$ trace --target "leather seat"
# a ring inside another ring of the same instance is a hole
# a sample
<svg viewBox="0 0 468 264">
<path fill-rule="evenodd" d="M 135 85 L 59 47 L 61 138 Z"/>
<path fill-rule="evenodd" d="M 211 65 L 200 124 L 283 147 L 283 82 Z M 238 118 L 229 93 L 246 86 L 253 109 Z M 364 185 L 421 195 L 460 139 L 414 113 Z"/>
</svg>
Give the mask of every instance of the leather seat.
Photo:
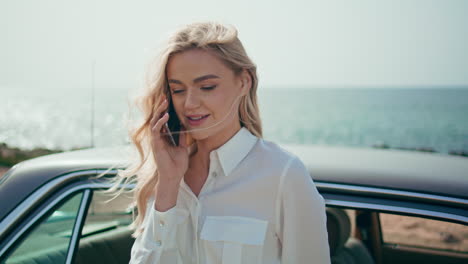
<svg viewBox="0 0 468 264">
<path fill-rule="evenodd" d="M 130 236 L 132 232 L 128 227 L 122 227 L 117 229 L 86 238 L 80 240 L 79 247 L 74 263 L 77 264 L 85 264 L 94 263 L 107 264 L 105 263 L 114 264 L 129 264 L 131 248 L 134 242 L 134 238 Z"/>
<path fill-rule="evenodd" d="M 351 224 L 348 215 L 344 210 L 336 208 L 330 208 L 326 207 L 328 236 L 330 248 L 331 260 L 333 264 L 373 264 L 374 260 L 367 249 L 361 241 L 355 238 L 350 237 L 351 229 Z"/>
</svg>

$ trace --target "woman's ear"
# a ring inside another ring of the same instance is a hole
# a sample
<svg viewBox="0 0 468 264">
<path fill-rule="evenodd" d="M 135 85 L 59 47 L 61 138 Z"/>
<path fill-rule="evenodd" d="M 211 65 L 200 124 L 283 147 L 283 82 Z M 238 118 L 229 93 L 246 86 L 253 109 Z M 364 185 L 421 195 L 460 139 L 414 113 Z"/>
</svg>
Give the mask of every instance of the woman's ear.
<svg viewBox="0 0 468 264">
<path fill-rule="evenodd" d="M 244 96 L 248 94 L 252 85 L 252 79 L 250 73 L 247 71 L 249 70 L 244 69 L 241 74 L 241 85 L 242 83 L 241 90 L 241 96 Z"/>
</svg>

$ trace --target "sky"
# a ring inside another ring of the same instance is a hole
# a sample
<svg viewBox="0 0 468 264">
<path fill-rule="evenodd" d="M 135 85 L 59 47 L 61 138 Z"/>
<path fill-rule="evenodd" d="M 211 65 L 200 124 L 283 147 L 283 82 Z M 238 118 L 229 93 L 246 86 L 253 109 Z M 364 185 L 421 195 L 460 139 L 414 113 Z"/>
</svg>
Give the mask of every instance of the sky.
<svg viewBox="0 0 468 264">
<path fill-rule="evenodd" d="M 257 65 L 261 87 L 271 88 L 364 87 L 370 88 L 389 87 L 431 87 L 468 86 L 468 1 L 417 0 L 307 1 L 213 1 L 199 0 L 195 1 L 91 0 L 71 1 L 67 0 L 15 1 L 0 0 L 0 89 L 32 90 L 57 89 L 62 91 L 88 89 L 92 84 L 93 75 L 96 89 L 128 89 L 142 86 L 145 70 L 160 44 L 178 26 L 197 21 L 213 20 L 234 25 L 249 55 Z"/>
</svg>

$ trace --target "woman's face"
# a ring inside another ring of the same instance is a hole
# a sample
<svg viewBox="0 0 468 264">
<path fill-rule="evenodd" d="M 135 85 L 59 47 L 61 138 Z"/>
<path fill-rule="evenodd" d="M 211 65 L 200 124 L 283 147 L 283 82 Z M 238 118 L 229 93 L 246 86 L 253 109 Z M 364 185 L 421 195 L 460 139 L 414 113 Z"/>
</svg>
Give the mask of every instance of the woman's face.
<svg viewBox="0 0 468 264">
<path fill-rule="evenodd" d="M 246 71 L 237 75 L 212 53 L 199 49 L 193 49 L 173 55 L 169 60 L 167 66 L 167 75 L 171 98 L 173 104 L 178 117 L 185 129 L 190 131 L 193 130 L 190 134 L 195 140 L 203 140 L 209 138 L 222 140 L 233 135 L 240 127 L 238 111 L 239 108 L 240 96 L 248 91 L 251 81 L 250 77 Z"/>
</svg>

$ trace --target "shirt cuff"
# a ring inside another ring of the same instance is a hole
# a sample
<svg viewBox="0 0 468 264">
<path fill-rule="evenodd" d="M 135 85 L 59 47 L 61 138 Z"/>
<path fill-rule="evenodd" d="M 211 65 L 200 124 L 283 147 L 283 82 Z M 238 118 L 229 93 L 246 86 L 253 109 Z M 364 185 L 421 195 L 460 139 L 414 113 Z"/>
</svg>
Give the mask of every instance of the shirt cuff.
<svg viewBox="0 0 468 264">
<path fill-rule="evenodd" d="M 151 236 L 144 239 L 149 242 L 152 248 L 167 249 L 176 248 L 177 226 L 184 222 L 188 217 L 189 213 L 186 209 L 177 208 L 176 206 L 164 212 L 157 211 L 154 207 L 154 201 L 148 209 L 150 211 L 148 216 L 148 220 L 146 228 L 148 228 L 148 232 L 144 232 Z"/>
</svg>

